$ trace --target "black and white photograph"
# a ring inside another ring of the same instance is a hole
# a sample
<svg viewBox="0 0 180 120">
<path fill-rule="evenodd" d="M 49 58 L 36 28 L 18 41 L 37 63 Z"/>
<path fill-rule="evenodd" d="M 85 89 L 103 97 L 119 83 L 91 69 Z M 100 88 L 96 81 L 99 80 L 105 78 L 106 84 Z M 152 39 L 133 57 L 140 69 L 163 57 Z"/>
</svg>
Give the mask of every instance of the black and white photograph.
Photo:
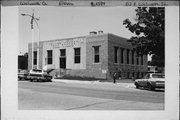
<svg viewBox="0 0 180 120">
<path fill-rule="evenodd" d="M 179 45 L 177 28 L 173 28 L 180 23 L 174 23 L 175 20 L 168 19 L 174 17 L 172 11 L 177 15 L 177 8 L 170 7 L 164 2 L 155 2 L 150 4 L 138 2 L 124 2 L 124 5 L 115 5 L 105 6 L 111 2 L 101 1 L 90 1 L 88 5 L 84 5 L 79 2 L 77 7 L 75 2 L 71 1 L 65 1 L 59 0 L 58 6 L 48 5 L 49 1 L 38 1 L 34 2 L 24 1 L 19 2 L 20 6 L 16 6 L 11 10 L 7 7 L 2 7 L 2 13 L 6 17 L 2 18 L 2 22 L 9 23 L 8 27 L 2 23 L 1 51 L 2 55 L 1 65 L 3 69 L 1 71 L 1 84 L 5 84 L 8 86 L 2 86 L 2 95 L 11 94 L 10 98 L 2 98 L 2 102 L 7 101 L 5 105 L 0 105 L 4 108 L 4 119 L 13 119 L 13 117 L 8 117 L 7 109 L 13 107 L 16 111 L 11 110 L 12 116 L 18 115 L 14 119 L 22 120 L 28 114 L 29 118 L 48 120 L 50 119 L 49 114 L 53 116 L 53 120 L 62 117 L 66 120 L 69 116 L 72 119 L 86 119 L 87 114 L 88 119 L 92 119 L 93 115 L 100 119 L 107 119 L 111 116 L 114 119 L 145 119 L 141 116 L 147 115 L 148 119 L 163 119 L 168 116 L 167 120 L 172 119 L 176 120 L 179 116 L 177 108 L 177 103 L 179 103 L 179 92 L 179 60 L 174 58 L 174 56 L 179 58 Z M 8 17 L 11 20 L 5 21 Z M 12 56 L 8 58 L 2 56 Z M 3 82 L 3 78 L 8 81 Z M 13 90 L 6 91 L 8 88 Z M 11 13 L 14 10 L 15 15 Z M 175 93 L 172 92 L 175 88 Z M 174 97 L 177 100 L 173 101 Z M 5 13 L 7 9 L 7 16 Z M 28 112 L 33 114 L 32 116 Z"/>
<path fill-rule="evenodd" d="M 19 7 L 19 26 L 20 32 L 19 47 L 18 66 L 18 101 L 19 109 L 29 109 L 42 110 L 47 109 L 54 110 L 164 110 L 164 90 L 165 86 L 164 65 L 164 49 L 165 7 L 138 7 L 127 8 L 123 7 L 97 8 L 56 8 L 58 7 L 35 8 Z"/>
</svg>

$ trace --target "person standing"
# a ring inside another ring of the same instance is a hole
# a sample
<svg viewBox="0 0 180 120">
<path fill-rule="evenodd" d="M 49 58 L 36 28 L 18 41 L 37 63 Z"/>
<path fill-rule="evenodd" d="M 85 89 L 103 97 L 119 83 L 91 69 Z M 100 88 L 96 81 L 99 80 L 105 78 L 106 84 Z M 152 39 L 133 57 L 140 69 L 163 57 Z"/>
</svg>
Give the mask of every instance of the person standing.
<svg viewBox="0 0 180 120">
<path fill-rule="evenodd" d="M 116 82 L 116 78 L 117 80 L 118 76 L 117 72 L 114 72 L 113 77 L 113 82 L 115 85 Z"/>
</svg>

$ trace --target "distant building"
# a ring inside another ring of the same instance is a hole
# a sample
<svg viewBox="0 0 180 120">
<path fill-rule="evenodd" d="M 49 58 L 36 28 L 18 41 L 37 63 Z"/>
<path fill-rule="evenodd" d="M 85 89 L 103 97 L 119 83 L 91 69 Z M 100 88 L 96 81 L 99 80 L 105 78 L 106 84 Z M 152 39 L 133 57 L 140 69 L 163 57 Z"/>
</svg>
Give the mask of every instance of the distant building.
<svg viewBox="0 0 180 120">
<path fill-rule="evenodd" d="M 37 43 L 34 43 L 33 60 L 33 67 L 36 68 L 38 64 L 40 69 L 54 69 L 58 75 L 62 73 L 74 76 L 88 77 L 97 78 L 107 79 L 111 78 L 114 72 L 119 72 L 122 78 L 142 77 L 148 70 L 147 65 L 147 55 L 137 56 L 137 53 L 133 49 L 132 45 L 126 39 L 113 34 L 108 33 L 104 34 L 102 30 L 97 32 L 90 32 L 90 34 L 86 36 L 77 37 L 73 38 L 61 39 L 46 41 L 41 41 L 39 44 L 39 58 L 37 51 Z M 28 53 L 28 69 L 32 69 L 32 43 L 29 43 L 28 48 L 29 52 Z"/>
<path fill-rule="evenodd" d="M 18 69 L 25 69 L 23 70 L 28 69 L 28 57 L 23 55 L 19 55 L 18 58 Z"/>
</svg>

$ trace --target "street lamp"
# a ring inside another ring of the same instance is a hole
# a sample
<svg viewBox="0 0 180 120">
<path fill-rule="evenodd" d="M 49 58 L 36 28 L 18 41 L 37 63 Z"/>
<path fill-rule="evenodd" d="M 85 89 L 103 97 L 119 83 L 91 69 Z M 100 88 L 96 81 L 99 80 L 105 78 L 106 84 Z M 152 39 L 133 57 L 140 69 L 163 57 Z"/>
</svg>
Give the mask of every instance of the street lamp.
<svg viewBox="0 0 180 120">
<path fill-rule="evenodd" d="M 40 25 L 39 27 L 40 22 L 40 18 L 38 18 L 34 17 L 34 8 L 33 11 L 32 15 L 28 14 L 20 14 L 23 16 L 27 16 L 31 18 L 30 24 L 31 24 L 32 37 L 31 41 L 32 39 L 31 43 L 32 41 L 32 70 L 33 68 L 33 63 L 34 65 L 33 60 L 33 54 L 34 50 L 33 52 L 34 46 L 33 47 L 34 37 L 34 20 L 36 24 L 38 29 L 38 35 L 37 50 L 37 70 L 39 67 L 39 48 L 40 34 Z M 39 25 L 38 22 L 37 21 L 39 21 Z"/>
</svg>

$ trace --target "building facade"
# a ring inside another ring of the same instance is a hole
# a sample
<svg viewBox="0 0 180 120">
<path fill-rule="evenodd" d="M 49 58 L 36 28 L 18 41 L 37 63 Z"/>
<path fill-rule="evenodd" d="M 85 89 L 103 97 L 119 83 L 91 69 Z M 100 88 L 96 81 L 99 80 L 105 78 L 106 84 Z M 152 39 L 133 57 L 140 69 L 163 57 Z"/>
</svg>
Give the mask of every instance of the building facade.
<svg viewBox="0 0 180 120">
<path fill-rule="evenodd" d="M 93 78 L 108 79 L 112 78 L 113 73 L 116 72 L 120 73 L 120 77 L 127 78 L 137 77 L 141 77 L 148 71 L 147 64 L 147 55 L 137 56 L 137 52 L 133 50 L 131 43 L 127 42 L 127 39 L 118 36 L 110 33 L 106 33 L 106 34 L 101 31 L 97 32 L 90 32 L 90 34 L 86 36 L 72 38 L 47 41 L 41 41 L 39 44 L 35 43 L 33 45 L 34 47 L 33 58 L 33 62 L 32 61 L 32 44 L 29 42 L 29 49 L 28 54 L 29 52 L 28 63 L 28 69 L 32 69 L 32 65 L 33 64 L 33 68 L 48 69 L 53 69 L 55 77 L 62 74 L 66 74 L 71 76 L 75 76 L 88 77 Z"/>
</svg>

